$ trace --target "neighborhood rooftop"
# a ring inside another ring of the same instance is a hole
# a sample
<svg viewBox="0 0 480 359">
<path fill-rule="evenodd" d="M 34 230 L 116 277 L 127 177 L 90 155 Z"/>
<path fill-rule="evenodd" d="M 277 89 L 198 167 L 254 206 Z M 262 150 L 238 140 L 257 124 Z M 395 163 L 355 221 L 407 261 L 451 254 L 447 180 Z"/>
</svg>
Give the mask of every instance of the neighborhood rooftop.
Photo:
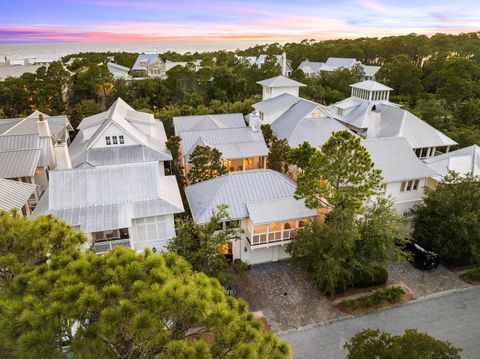
<svg viewBox="0 0 480 359">
<path fill-rule="evenodd" d="M 156 216 L 183 212 L 183 207 L 175 176 L 162 176 L 157 162 L 146 162 L 97 167 L 89 169 L 57 170 L 50 172 L 50 188 L 41 200 L 34 214 L 50 213 L 71 224 L 79 227 L 86 232 L 91 232 L 130 227 L 133 218 Z"/>
<path fill-rule="evenodd" d="M 36 190 L 37 185 L 33 184 L 10 180 L 0 178 L 0 210 L 9 210 L 14 208 L 21 209 Z"/>
<path fill-rule="evenodd" d="M 462 175 L 471 174 L 476 176 L 480 176 L 480 147 L 477 144 L 467 147 L 450 152 L 440 155 L 424 159 L 424 163 L 437 173 L 436 179 L 441 179 L 451 171 L 457 172 Z"/>
<path fill-rule="evenodd" d="M 240 219 L 249 217 L 248 205 L 253 208 L 255 217 L 263 221 L 267 215 L 262 210 L 266 205 L 270 210 L 272 205 L 264 204 L 254 204 L 260 202 L 279 200 L 286 200 L 281 203 L 281 208 L 285 210 L 281 216 L 295 218 L 312 216 L 316 215 L 316 210 L 307 210 L 303 208 L 303 201 L 292 199 L 296 186 L 294 181 L 283 174 L 270 170 L 253 170 L 242 172 L 233 172 L 223 176 L 192 185 L 186 188 L 186 194 L 193 217 L 198 224 L 208 223 L 212 211 L 216 209 L 218 205 L 227 204 L 229 213 L 233 219 Z"/>
<path fill-rule="evenodd" d="M 306 86 L 306 85 L 294 80 L 284 76 L 279 76 L 261 81 L 256 82 L 262 86 L 269 87 L 301 87 Z"/>
<path fill-rule="evenodd" d="M 237 128 L 246 126 L 243 114 L 239 113 L 234 113 L 230 114 L 217 114 L 205 115 L 183 116 L 177 116 L 173 117 L 173 122 L 176 136 L 185 131 L 210 130 L 222 128 Z"/>
<path fill-rule="evenodd" d="M 197 145 L 214 147 L 220 151 L 224 159 L 235 159 L 259 156 L 264 156 L 268 155 L 268 149 L 262 134 L 260 131 L 254 131 L 249 127 L 243 127 L 239 128 L 227 128 L 202 131 L 186 131 L 181 133 L 182 142 L 181 143 L 184 154 L 187 160 Z"/>
</svg>

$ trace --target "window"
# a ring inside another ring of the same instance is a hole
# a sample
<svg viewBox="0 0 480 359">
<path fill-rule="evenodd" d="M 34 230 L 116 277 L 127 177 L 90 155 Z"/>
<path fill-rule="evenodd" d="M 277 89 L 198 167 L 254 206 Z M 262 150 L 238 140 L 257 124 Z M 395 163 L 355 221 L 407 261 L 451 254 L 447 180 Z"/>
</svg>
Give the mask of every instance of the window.
<svg viewBox="0 0 480 359">
<path fill-rule="evenodd" d="M 106 136 L 105 138 L 106 142 L 106 145 L 111 145 L 111 140 L 110 136 Z"/>
<path fill-rule="evenodd" d="M 112 141 L 114 145 L 117 145 L 118 143 L 117 136 L 112 136 Z"/>
<path fill-rule="evenodd" d="M 137 231 L 137 236 L 136 241 L 140 243 L 143 242 L 149 242 L 158 240 L 167 239 L 167 226 L 166 217 L 147 217 L 143 218 L 135 219 L 135 223 Z"/>
<path fill-rule="evenodd" d="M 415 180 L 413 186 L 413 190 L 417 190 L 419 185 L 419 180 Z"/>
<path fill-rule="evenodd" d="M 124 137 L 125 136 L 121 135 L 119 137 L 119 142 L 120 144 L 124 144 L 125 142 L 124 141 Z"/>
<path fill-rule="evenodd" d="M 410 180 L 412 181 L 405 182 L 401 182 L 400 191 L 402 192 L 407 191 L 418 190 L 419 186 L 419 180 Z"/>
</svg>

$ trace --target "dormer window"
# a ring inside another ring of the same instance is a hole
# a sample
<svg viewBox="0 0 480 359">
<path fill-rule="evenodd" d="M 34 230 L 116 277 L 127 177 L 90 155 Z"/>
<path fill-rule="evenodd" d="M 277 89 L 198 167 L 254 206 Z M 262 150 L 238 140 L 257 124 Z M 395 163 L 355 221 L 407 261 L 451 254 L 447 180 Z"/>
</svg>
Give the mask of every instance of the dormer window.
<svg viewBox="0 0 480 359">
<path fill-rule="evenodd" d="M 105 137 L 106 143 L 107 146 L 111 145 L 111 137 L 109 136 L 107 136 Z"/>
</svg>

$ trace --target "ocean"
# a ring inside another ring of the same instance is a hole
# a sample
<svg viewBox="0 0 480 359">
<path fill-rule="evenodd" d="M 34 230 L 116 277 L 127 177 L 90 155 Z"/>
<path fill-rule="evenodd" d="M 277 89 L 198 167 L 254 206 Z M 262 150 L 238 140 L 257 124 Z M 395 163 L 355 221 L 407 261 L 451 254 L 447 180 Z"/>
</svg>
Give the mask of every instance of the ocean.
<svg viewBox="0 0 480 359">
<path fill-rule="evenodd" d="M 179 53 L 194 52 L 204 52 L 222 50 L 228 50 L 245 49 L 258 44 L 258 42 L 246 41 L 208 41 L 203 42 L 145 42 L 107 43 L 52 43 L 30 44 L 0 44 L 0 57 L 7 57 L 11 59 L 19 59 L 31 57 L 46 56 L 63 56 L 83 52 L 100 52 L 107 51 L 118 52 L 122 51 L 129 52 L 139 52 L 160 53 L 168 51 L 174 51 Z"/>
</svg>

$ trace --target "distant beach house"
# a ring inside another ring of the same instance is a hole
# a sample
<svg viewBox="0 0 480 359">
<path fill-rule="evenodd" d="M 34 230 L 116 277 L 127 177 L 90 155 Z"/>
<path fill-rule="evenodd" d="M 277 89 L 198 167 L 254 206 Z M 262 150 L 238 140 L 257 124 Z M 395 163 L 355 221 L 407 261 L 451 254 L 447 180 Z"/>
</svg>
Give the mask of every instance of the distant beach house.
<svg viewBox="0 0 480 359">
<path fill-rule="evenodd" d="M 140 54 L 137 58 L 131 70 L 140 72 L 144 73 L 144 77 L 164 77 L 166 72 L 165 63 L 158 55 L 154 54 Z"/>
<path fill-rule="evenodd" d="M 317 76 L 324 72 L 331 72 L 335 71 L 339 69 L 351 69 L 355 66 L 359 65 L 365 73 L 364 80 L 374 80 L 376 74 L 380 68 L 380 66 L 364 65 L 360 63 L 360 62 L 353 58 L 343 58 L 329 57 L 326 62 L 313 62 L 308 60 L 308 59 L 302 62 L 297 69 L 301 71 L 306 75 L 311 76 Z"/>
<path fill-rule="evenodd" d="M 286 53 L 285 52 L 280 55 L 273 55 L 276 60 L 276 64 L 280 65 L 281 71 L 282 76 L 290 76 L 293 70 L 292 65 L 292 61 L 287 59 Z M 260 68 L 264 65 L 268 57 L 268 54 L 262 54 L 257 57 L 255 56 L 236 56 L 238 60 L 243 62 L 251 66 L 256 66 Z"/>
<path fill-rule="evenodd" d="M 127 80 L 131 78 L 129 74 L 130 69 L 126 67 L 110 62 L 108 62 L 107 65 L 108 69 L 115 79 L 123 79 Z"/>
</svg>

